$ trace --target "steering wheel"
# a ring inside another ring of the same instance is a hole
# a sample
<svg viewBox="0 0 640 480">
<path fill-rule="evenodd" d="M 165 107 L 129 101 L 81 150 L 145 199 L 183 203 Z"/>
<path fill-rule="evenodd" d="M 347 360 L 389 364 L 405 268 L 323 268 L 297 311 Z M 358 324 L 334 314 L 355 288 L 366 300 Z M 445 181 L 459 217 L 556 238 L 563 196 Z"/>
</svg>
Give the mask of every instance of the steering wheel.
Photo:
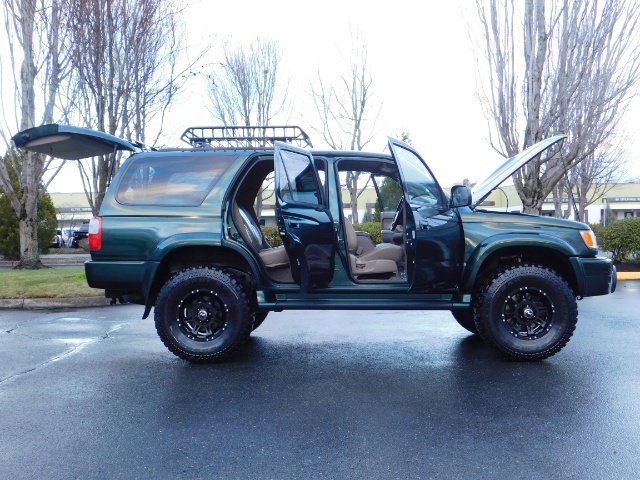
<svg viewBox="0 0 640 480">
<path fill-rule="evenodd" d="M 404 209 L 404 203 L 405 201 L 404 196 L 402 196 L 397 206 L 395 214 L 393 220 L 391 224 L 391 231 L 395 231 L 396 228 L 400 223 L 403 217 Z"/>
</svg>

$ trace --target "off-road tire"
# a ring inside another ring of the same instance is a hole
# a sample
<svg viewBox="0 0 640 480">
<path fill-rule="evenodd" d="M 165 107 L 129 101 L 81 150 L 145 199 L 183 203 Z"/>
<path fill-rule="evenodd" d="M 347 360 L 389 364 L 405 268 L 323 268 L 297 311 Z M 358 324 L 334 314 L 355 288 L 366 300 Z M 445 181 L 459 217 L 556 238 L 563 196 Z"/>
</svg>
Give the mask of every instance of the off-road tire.
<svg viewBox="0 0 640 480">
<path fill-rule="evenodd" d="M 220 360 L 232 354 L 249 336 L 253 323 L 253 312 L 245 290 L 233 276 L 213 268 L 197 267 L 184 270 L 172 276 L 161 289 L 156 302 L 154 314 L 156 329 L 162 341 L 169 350 L 180 358 L 197 363 L 212 362 Z"/>
<path fill-rule="evenodd" d="M 255 311 L 255 316 L 252 331 L 256 330 L 264 321 L 266 318 L 269 312 L 267 311 Z"/>
<path fill-rule="evenodd" d="M 503 268 L 485 281 L 474 303 L 474 317 L 478 333 L 485 342 L 509 358 L 517 360 L 536 361 L 550 357 L 560 351 L 570 339 L 576 327 L 578 311 L 575 294 L 563 278 L 553 271 L 543 266 L 537 265 L 519 264 Z"/>
<path fill-rule="evenodd" d="M 452 310 L 451 312 L 453 316 L 460 326 L 468 331 L 473 334 L 477 334 L 478 332 L 474 319 L 473 312 L 470 308 L 469 310 Z"/>
</svg>

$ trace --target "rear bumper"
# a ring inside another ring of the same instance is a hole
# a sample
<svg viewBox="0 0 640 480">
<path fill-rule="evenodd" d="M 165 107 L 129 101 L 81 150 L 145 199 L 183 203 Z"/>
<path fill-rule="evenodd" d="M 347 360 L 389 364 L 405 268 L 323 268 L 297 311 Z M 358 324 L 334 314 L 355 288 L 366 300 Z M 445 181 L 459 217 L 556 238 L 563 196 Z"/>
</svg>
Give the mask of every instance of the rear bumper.
<svg viewBox="0 0 640 480">
<path fill-rule="evenodd" d="M 88 285 L 93 288 L 109 290 L 114 290 L 122 292 L 141 293 L 146 270 L 148 262 L 104 262 L 89 260 L 85 264 L 85 272 Z"/>
<path fill-rule="evenodd" d="M 596 257 L 592 258 L 573 258 L 574 266 L 578 275 L 579 295 L 585 297 L 591 296 L 606 295 L 615 291 L 617 283 L 617 273 L 615 267 L 610 259 L 602 257 Z"/>
</svg>

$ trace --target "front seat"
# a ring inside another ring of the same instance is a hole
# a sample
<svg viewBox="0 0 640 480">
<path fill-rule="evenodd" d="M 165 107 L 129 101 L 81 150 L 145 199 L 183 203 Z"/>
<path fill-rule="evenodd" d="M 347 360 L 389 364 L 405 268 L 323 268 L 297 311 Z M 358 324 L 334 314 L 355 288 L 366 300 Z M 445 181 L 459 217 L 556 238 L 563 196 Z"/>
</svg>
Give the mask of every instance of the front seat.
<svg viewBox="0 0 640 480">
<path fill-rule="evenodd" d="M 359 249 L 357 234 L 350 221 L 345 217 L 343 223 L 346 241 L 350 256 L 350 260 L 352 272 L 356 277 L 368 275 L 381 275 L 396 276 L 398 272 L 398 268 L 397 264 L 402 260 L 403 254 L 403 247 L 394 244 L 386 243 L 379 244 L 369 251 L 361 253 Z"/>
<path fill-rule="evenodd" d="M 243 239 L 251 245 L 256 250 L 267 269 L 272 269 L 289 266 L 289 259 L 284 246 L 275 247 L 271 247 L 265 239 L 259 226 L 251 213 L 246 208 L 241 207 L 234 203 L 234 216 L 238 230 Z"/>
</svg>

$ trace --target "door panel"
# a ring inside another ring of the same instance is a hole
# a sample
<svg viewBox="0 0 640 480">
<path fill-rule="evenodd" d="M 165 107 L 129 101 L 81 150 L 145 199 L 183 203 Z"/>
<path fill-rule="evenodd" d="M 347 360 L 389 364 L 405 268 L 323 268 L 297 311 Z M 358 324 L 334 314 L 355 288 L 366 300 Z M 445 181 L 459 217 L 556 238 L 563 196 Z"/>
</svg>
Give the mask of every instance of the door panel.
<svg viewBox="0 0 640 480">
<path fill-rule="evenodd" d="M 336 245 L 336 237 L 332 219 L 323 197 L 323 192 L 314 163 L 313 157 L 310 152 L 279 142 L 275 142 L 275 164 L 277 220 L 279 232 L 289 257 L 294 281 L 301 286 L 301 291 L 305 292 L 311 288 L 323 287 L 329 284 L 333 277 Z"/>
</svg>

